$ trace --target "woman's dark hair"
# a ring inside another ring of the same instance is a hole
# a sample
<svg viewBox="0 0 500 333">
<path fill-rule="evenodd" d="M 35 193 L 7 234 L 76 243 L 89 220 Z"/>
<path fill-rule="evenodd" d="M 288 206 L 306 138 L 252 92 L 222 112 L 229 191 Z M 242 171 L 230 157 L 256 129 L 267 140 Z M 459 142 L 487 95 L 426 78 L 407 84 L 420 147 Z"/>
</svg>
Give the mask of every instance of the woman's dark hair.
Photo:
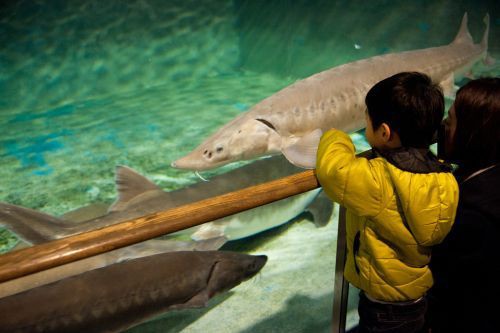
<svg viewBox="0 0 500 333">
<path fill-rule="evenodd" d="M 457 121 L 457 125 L 453 141 L 454 151 L 454 158 L 459 165 L 471 171 L 478 170 L 499 163 L 500 159 L 500 78 L 481 78 L 469 82 L 458 90 L 454 104 L 455 113 Z"/>
<path fill-rule="evenodd" d="M 382 123 L 386 123 L 389 127 L 399 135 L 402 145 L 406 147 L 427 148 L 435 141 L 438 128 L 444 115 L 444 97 L 441 88 L 426 75 L 418 72 L 403 72 L 380 81 L 371 88 L 366 97 L 365 102 L 374 130 L 378 129 Z"/>
</svg>

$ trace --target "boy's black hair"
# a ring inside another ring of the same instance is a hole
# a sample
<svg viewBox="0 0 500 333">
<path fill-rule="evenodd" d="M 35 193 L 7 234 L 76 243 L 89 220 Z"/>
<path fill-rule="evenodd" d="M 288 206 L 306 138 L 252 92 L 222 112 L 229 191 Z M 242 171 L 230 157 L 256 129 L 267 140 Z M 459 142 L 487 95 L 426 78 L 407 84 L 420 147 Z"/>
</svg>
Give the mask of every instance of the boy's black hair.
<svg viewBox="0 0 500 333">
<path fill-rule="evenodd" d="M 472 171 L 478 170 L 492 165 L 500 163 L 500 78 L 482 78 L 469 82 L 458 90 L 454 104 L 457 125 L 453 141 L 455 160 L 459 165 Z"/>
<path fill-rule="evenodd" d="M 374 130 L 378 129 L 382 123 L 386 123 L 390 129 L 398 134 L 403 147 L 426 148 L 435 141 L 437 131 L 444 115 L 444 97 L 441 88 L 426 75 L 418 72 L 403 72 L 387 78 L 374 85 L 368 92 L 365 100 L 367 111 L 372 123 Z"/>
</svg>

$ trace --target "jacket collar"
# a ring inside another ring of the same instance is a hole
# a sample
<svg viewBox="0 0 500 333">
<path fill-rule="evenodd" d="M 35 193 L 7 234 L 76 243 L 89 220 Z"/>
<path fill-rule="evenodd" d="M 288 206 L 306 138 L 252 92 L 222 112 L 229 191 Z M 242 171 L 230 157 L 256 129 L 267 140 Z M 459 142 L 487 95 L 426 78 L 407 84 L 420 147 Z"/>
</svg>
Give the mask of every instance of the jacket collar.
<svg viewBox="0 0 500 333">
<path fill-rule="evenodd" d="M 452 166 L 443 162 L 442 162 L 428 149 L 420 149 L 409 147 L 401 147 L 396 149 L 384 150 L 372 149 L 376 155 L 385 158 L 390 163 L 401 170 L 416 173 L 424 174 L 438 172 L 452 172 Z"/>
</svg>

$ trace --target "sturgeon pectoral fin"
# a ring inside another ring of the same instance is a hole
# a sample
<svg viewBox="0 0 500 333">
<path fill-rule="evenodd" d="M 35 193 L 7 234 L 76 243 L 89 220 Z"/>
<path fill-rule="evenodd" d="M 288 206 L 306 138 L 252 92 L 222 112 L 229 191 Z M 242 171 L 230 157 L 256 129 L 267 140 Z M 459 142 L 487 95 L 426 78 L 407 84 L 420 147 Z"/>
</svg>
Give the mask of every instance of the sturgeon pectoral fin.
<svg viewBox="0 0 500 333">
<path fill-rule="evenodd" d="M 308 211 L 313 215 L 314 223 L 317 227 L 321 227 L 325 226 L 329 223 L 334 207 L 334 203 L 326 195 L 323 190 L 320 193 L 306 209 Z"/>
<path fill-rule="evenodd" d="M 491 66 L 495 65 L 496 61 L 496 59 L 492 57 L 492 56 L 488 54 L 483 61 L 483 63 L 487 66 Z"/>
<path fill-rule="evenodd" d="M 218 225 L 214 223 L 211 222 L 203 224 L 196 232 L 194 232 L 191 236 L 192 239 L 197 241 L 206 240 L 218 237 L 220 237 L 224 236 L 224 232 L 225 226 L 223 225 Z"/>
<path fill-rule="evenodd" d="M 443 90 L 443 94 L 448 97 L 452 97 L 454 95 L 455 91 L 454 78 L 454 74 L 452 73 L 449 75 L 443 80 L 439 83 Z"/>
<path fill-rule="evenodd" d="M 217 250 L 221 247 L 227 242 L 227 238 L 223 236 L 219 237 L 217 237 L 205 240 L 197 241 L 195 242 L 194 246 L 194 250 L 197 251 L 212 251 Z"/>
<path fill-rule="evenodd" d="M 317 129 L 302 137 L 295 143 L 285 148 L 282 152 L 285 157 L 293 164 L 299 167 L 307 169 L 311 169 L 315 168 L 316 164 L 316 158 L 317 150 L 322 133 L 322 129 Z"/>
<path fill-rule="evenodd" d="M 467 71 L 464 75 L 464 77 L 469 78 L 467 79 L 474 80 L 475 78 L 475 77 L 472 71 L 473 70 L 471 70 Z"/>
<path fill-rule="evenodd" d="M 181 310 L 181 309 L 192 308 L 202 308 L 207 306 L 210 298 L 210 296 L 207 290 L 205 288 L 186 302 L 182 304 L 177 304 L 170 307 L 170 309 Z"/>
</svg>

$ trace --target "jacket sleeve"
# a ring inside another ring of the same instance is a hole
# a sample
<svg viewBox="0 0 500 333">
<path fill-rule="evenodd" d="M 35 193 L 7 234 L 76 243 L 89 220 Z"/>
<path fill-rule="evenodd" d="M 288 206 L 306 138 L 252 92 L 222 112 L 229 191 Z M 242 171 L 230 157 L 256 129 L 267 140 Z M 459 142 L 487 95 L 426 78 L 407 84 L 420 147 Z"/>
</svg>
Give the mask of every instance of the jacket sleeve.
<svg viewBox="0 0 500 333">
<path fill-rule="evenodd" d="M 318 180 L 326 193 L 332 200 L 339 203 L 359 216 L 375 216 L 381 211 L 382 185 L 380 179 L 379 168 L 373 167 L 373 160 L 368 160 L 365 158 L 356 158 L 355 153 L 355 148 L 349 136 L 345 132 L 333 129 L 326 132 L 322 137 L 319 144 L 317 156 L 316 172 Z"/>
</svg>

